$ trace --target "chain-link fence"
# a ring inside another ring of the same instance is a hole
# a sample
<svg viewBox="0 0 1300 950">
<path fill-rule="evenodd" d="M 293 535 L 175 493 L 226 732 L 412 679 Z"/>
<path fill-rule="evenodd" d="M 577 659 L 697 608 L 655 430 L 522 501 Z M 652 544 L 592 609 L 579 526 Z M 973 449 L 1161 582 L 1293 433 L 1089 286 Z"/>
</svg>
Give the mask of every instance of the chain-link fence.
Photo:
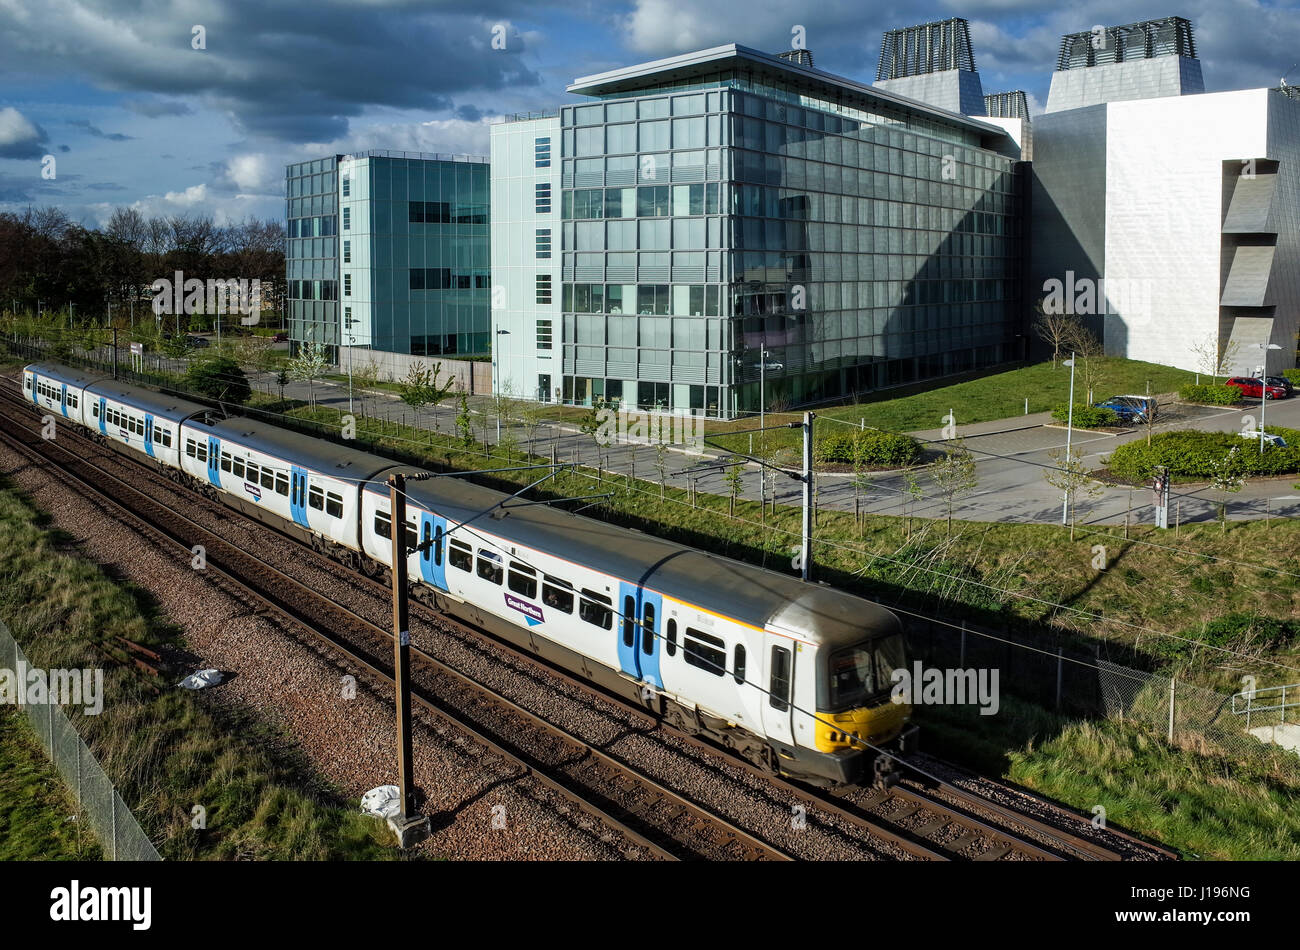
<svg viewBox="0 0 1300 950">
<path fill-rule="evenodd" d="M 912 651 L 925 665 L 936 668 L 999 669 L 999 688 L 1007 693 L 1060 713 L 1140 722 L 1171 742 L 1203 752 L 1212 751 L 1240 761 L 1268 755 L 1270 763 L 1300 780 L 1300 754 L 1283 744 L 1291 740 L 1286 723 L 1300 727 L 1300 688 L 1286 698 L 1279 687 L 1231 695 L 1161 674 L 1143 671 L 1064 647 L 1049 648 L 1020 640 L 1012 634 L 940 621 L 896 608 L 907 617 Z"/>
<path fill-rule="evenodd" d="M 132 861 L 158 861 L 162 858 L 115 789 L 111 781 L 52 695 L 46 695 L 46 702 L 19 705 L 37 733 L 45 751 L 58 770 L 76 801 L 81 819 L 89 824 L 101 843 L 105 856 L 111 860 Z M 35 669 L 8 630 L 0 623 L 0 668 L 12 671 Z M 25 685 L 15 677 L 18 695 L 23 695 Z"/>
</svg>

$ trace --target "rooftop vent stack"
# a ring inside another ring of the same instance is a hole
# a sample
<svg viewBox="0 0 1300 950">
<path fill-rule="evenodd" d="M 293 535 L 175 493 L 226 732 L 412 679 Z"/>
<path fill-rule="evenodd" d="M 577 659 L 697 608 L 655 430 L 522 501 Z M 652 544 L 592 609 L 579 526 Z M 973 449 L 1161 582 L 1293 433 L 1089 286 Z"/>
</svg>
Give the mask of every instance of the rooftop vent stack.
<svg viewBox="0 0 1300 950">
<path fill-rule="evenodd" d="M 985 114 L 984 99 L 971 44 L 968 21 L 960 17 L 908 27 L 883 33 L 876 83 L 877 87 L 960 114 L 980 116 Z"/>
<path fill-rule="evenodd" d="M 814 67 L 812 51 L 804 49 L 794 49 L 778 54 L 778 58 L 782 59 L 795 64 L 812 68 Z"/>
</svg>

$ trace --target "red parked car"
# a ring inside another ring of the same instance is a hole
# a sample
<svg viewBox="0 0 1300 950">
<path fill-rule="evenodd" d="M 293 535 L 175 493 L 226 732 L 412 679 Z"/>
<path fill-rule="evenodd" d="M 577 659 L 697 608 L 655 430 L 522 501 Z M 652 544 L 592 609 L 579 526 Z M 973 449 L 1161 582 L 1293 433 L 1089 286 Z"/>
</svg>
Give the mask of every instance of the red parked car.
<svg viewBox="0 0 1300 950">
<path fill-rule="evenodd" d="M 1270 384 L 1265 386 L 1264 381 L 1258 378 L 1244 377 L 1234 377 L 1227 380 L 1225 385 L 1239 389 L 1244 396 L 1257 398 L 1261 396 L 1261 390 L 1265 390 L 1267 399 L 1274 399 L 1287 398 L 1288 392 L 1283 386 Z"/>
</svg>

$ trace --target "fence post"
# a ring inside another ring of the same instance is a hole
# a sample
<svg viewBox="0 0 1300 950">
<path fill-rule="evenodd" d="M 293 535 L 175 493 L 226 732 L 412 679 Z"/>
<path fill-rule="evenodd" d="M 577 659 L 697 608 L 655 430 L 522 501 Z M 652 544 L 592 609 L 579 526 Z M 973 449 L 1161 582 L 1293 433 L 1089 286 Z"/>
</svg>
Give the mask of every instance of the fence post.
<svg viewBox="0 0 1300 950">
<path fill-rule="evenodd" d="M 1058 647 L 1058 656 L 1056 686 L 1056 698 L 1055 709 L 1059 712 L 1061 708 L 1062 698 L 1063 672 L 1063 649 Z"/>
<path fill-rule="evenodd" d="M 1170 679 L 1169 704 L 1168 735 L 1168 740 L 1172 745 L 1175 717 L 1175 699 L 1176 679 L 1172 677 Z"/>
<path fill-rule="evenodd" d="M 112 860 L 117 861 L 117 796 L 115 790 L 110 790 L 111 837 L 111 845 L 113 857 Z"/>
</svg>

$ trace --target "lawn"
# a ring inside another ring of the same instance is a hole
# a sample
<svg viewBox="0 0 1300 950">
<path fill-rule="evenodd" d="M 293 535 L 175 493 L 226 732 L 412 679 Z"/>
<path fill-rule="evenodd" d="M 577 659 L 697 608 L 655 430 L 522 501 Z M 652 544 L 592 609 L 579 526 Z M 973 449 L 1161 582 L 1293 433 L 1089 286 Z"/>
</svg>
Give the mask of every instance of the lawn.
<svg viewBox="0 0 1300 950">
<path fill-rule="evenodd" d="M 102 853 L 93 833 L 75 820 L 75 804 L 60 776 L 48 759 L 26 717 L 12 707 L 4 706 L 0 708 L 0 861 L 101 860 Z"/>
</svg>

